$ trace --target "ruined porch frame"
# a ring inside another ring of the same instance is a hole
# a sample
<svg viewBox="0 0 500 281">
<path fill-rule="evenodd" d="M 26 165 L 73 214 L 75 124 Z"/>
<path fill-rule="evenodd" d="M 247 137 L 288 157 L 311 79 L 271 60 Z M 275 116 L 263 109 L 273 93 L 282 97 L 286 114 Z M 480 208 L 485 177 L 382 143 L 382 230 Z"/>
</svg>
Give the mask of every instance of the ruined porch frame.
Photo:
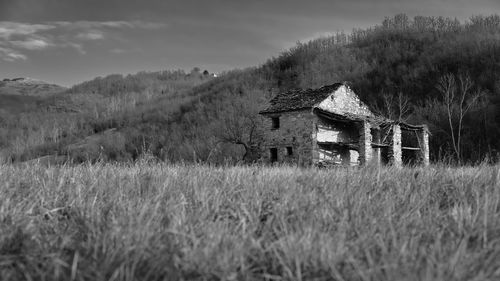
<svg viewBox="0 0 500 281">
<path fill-rule="evenodd" d="M 428 166 L 430 164 L 429 149 L 429 136 L 430 134 L 427 125 L 415 125 L 401 124 L 401 130 L 409 131 L 413 131 L 415 133 L 417 142 L 418 142 L 418 147 L 415 149 L 418 150 L 416 159 L 418 163 L 424 166 Z M 415 150 L 412 148 L 403 148 L 401 149 L 408 149 Z"/>
</svg>

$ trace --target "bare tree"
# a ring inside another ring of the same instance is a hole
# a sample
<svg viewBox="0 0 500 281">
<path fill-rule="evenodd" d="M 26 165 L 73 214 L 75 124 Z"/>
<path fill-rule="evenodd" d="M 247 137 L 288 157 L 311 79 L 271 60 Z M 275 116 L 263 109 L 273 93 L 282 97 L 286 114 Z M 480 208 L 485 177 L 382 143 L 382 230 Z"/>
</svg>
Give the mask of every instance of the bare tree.
<svg viewBox="0 0 500 281">
<path fill-rule="evenodd" d="M 253 146 L 255 143 L 256 134 L 260 121 L 258 114 L 258 105 L 256 101 L 248 97 L 243 97 L 243 98 L 225 106 L 229 107 L 225 110 L 225 115 L 222 119 L 218 129 L 218 137 L 221 142 L 229 143 L 243 146 L 245 151 L 242 160 L 251 160 L 253 155 Z"/>
<path fill-rule="evenodd" d="M 377 114 L 381 115 L 393 120 L 403 121 L 407 120 L 410 113 L 410 104 L 408 96 L 403 94 L 402 92 L 398 92 L 398 96 L 391 95 L 386 93 L 382 94 L 382 106 L 375 107 L 374 109 Z"/>
<path fill-rule="evenodd" d="M 448 73 L 440 78 L 437 85 L 437 89 L 441 93 L 446 110 L 452 143 L 456 158 L 460 162 L 462 158 L 461 154 L 463 121 L 468 111 L 477 104 L 480 98 L 483 94 L 481 90 L 478 89 L 474 90 L 474 84 L 469 74 L 461 74 L 456 77 L 455 75 Z"/>
<path fill-rule="evenodd" d="M 224 118 L 224 124 L 222 127 L 222 132 L 220 136 L 221 141 L 238 145 L 242 145 L 245 150 L 243 157 L 244 161 L 249 155 L 255 131 L 257 127 L 255 118 L 249 115 L 241 115 L 239 116 L 227 116 L 227 118 Z"/>
</svg>

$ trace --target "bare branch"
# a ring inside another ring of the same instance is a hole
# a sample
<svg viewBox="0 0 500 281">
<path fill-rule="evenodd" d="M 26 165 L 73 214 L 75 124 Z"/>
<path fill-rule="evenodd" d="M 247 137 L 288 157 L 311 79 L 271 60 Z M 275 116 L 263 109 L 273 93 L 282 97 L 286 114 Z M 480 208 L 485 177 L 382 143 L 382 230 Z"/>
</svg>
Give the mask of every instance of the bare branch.
<svg viewBox="0 0 500 281">
<path fill-rule="evenodd" d="M 382 106 L 374 106 L 374 112 L 379 115 L 381 115 L 393 120 L 405 121 L 410 113 L 410 104 L 408 96 L 404 95 L 402 92 L 398 92 L 396 99 L 393 95 L 386 93 L 382 93 Z"/>
<path fill-rule="evenodd" d="M 408 117 L 410 110 L 410 105 L 408 96 L 405 95 L 401 92 L 399 92 L 398 95 L 398 106 L 399 116 L 398 120 L 401 121 L 406 121 L 406 120 Z"/>
<path fill-rule="evenodd" d="M 468 73 L 458 75 L 456 79 L 453 74 L 446 74 L 440 78 L 436 87 L 443 97 L 443 101 L 447 111 L 449 127 L 451 137 L 454 151 L 457 159 L 460 163 L 461 159 L 461 148 L 463 121 L 465 116 L 470 109 L 475 106 L 483 95 L 483 91 L 477 90 L 472 94 L 472 90 L 474 87 L 474 83 Z M 459 95 L 457 100 L 457 95 Z"/>
</svg>

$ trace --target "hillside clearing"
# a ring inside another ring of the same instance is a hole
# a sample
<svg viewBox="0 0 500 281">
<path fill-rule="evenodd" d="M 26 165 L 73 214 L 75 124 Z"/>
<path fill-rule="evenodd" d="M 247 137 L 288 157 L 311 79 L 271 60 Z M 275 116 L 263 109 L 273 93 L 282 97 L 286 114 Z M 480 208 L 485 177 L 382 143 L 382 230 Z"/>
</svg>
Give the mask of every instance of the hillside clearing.
<svg viewBox="0 0 500 281">
<path fill-rule="evenodd" d="M 500 172 L 498 166 L 483 166 L 471 168 L 450 168 L 442 166 L 396 169 L 389 167 L 375 168 L 323 170 L 291 167 L 219 167 L 138 163 L 133 165 L 102 164 L 45 168 L 36 164 L 20 166 L 0 165 L 0 275 L 3 280 L 157 280 L 165 279 L 284 280 L 316 279 L 321 280 L 491 280 L 500 278 Z"/>
</svg>

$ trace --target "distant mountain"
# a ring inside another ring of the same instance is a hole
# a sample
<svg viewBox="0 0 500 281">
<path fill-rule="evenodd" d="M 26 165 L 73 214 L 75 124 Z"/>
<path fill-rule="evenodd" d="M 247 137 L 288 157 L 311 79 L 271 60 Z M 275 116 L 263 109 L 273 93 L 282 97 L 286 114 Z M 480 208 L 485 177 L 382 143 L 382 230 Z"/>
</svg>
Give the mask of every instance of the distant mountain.
<svg viewBox="0 0 500 281">
<path fill-rule="evenodd" d="M 66 88 L 58 85 L 48 83 L 43 81 L 30 78 L 15 78 L 13 79 L 4 79 L 0 81 L 0 95 L 17 95 L 26 96 L 45 97 L 54 94 L 62 92 L 66 90 Z"/>
</svg>

